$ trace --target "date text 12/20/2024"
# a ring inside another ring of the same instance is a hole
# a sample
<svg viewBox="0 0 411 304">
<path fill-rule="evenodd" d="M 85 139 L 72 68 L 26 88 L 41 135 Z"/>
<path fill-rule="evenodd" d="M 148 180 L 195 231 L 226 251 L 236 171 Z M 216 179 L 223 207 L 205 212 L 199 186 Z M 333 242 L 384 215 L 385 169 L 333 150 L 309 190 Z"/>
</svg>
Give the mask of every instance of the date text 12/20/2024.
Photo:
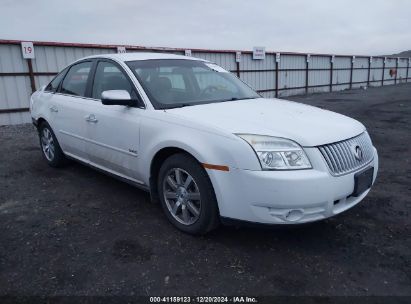
<svg viewBox="0 0 411 304">
<path fill-rule="evenodd" d="M 209 296 L 211 297 L 203 296 L 192 297 L 188 296 L 180 296 L 182 297 L 176 296 L 169 297 L 150 297 L 150 303 L 258 303 L 258 299 L 256 297 L 240 296 L 226 297 L 228 296 Z"/>
</svg>

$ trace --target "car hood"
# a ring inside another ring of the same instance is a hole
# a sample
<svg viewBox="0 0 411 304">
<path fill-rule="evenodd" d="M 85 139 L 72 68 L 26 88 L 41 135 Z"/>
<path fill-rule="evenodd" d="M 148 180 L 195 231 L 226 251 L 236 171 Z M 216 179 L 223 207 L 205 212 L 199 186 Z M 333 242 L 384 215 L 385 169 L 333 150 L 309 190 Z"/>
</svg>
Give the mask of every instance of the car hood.
<svg viewBox="0 0 411 304">
<path fill-rule="evenodd" d="M 346 116 L 311 106 L 295 102 L 277 99 L 269 99 L 260 98 L 256 99 L 252 99 L 206 104 L 165 110 L 168 112 L 196 122 L 212 126 L 231 133 L 242 133 L 266 135 L 286 138 L 291 139 L 303 146 L 316 146 L 339 141 L 353 137 L 363 132 L 365 128 L 362 124 L 355 120 Z"/>
</svg>

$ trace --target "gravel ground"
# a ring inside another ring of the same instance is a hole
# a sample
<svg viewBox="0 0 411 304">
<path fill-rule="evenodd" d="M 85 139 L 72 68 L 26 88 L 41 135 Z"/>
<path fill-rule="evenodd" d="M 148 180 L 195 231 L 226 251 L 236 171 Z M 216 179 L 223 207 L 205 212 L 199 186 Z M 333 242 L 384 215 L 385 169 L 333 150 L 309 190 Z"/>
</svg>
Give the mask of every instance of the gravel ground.
<svg viewBox="0 0 411 304">
<path fill-rule="evenodd" d="M 54 169 L 47 166 L 41 156 L 35 131 L 31 125 L 0 127 L 0 295 L 240 295 L 411 295 L 411 182 L 410 161 L 411 149 L 411 84 L 295 97 L 290 99 L 342 113 L 360 120 L 366 125 L 380 154 L 380 171 L 374 188 L 363 202 L 354 208 L 336 217 L 318 223 L 288 228 L 247 228 L 223 227 L 204 237 L 193 237 L 179 232 L 167 222 L 158 205 L 150 203 L 148 194 L 79 164 L 74 163 L 63 169 Z"/>
</svg>

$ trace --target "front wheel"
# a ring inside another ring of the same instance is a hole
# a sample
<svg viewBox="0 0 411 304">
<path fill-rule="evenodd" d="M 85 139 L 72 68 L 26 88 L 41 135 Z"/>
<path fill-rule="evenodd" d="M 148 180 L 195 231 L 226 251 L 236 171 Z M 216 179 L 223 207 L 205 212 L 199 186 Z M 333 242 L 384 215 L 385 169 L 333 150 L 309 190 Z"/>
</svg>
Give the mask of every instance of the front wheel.
<svg viewBox="0 0 411 304">
<path fill-rule="evenodd" d="M 204 234 L 217 227 L 219 223 L 218 209 L 215 194 L 210 180 L 204 168 L 194 159 L 188 155 L 182 153 L 173 155 L 166 160 L 161 167 L 158 180 L 158 189 L 161 203 L 164 211 L 169 221 L 179 229 L 187 233 L 198 235 Z"/>
</svg>

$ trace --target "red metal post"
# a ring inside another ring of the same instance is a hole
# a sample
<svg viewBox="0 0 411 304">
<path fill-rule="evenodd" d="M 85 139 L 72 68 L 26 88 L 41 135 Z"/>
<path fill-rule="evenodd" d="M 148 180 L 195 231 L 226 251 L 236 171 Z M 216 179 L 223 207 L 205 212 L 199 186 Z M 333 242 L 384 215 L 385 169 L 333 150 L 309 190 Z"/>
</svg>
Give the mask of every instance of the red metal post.
<svg viewBox="0 0 411 304">
<path fill-rule="evenodd" d="M 32 61 L 31 59 L 27 59 L 28 68 L 29 72 L 29 76 L 31 85 L 32 92 L 34 93 L 36 90 L 34 74 L 32 65 Z"/>
</svg>

